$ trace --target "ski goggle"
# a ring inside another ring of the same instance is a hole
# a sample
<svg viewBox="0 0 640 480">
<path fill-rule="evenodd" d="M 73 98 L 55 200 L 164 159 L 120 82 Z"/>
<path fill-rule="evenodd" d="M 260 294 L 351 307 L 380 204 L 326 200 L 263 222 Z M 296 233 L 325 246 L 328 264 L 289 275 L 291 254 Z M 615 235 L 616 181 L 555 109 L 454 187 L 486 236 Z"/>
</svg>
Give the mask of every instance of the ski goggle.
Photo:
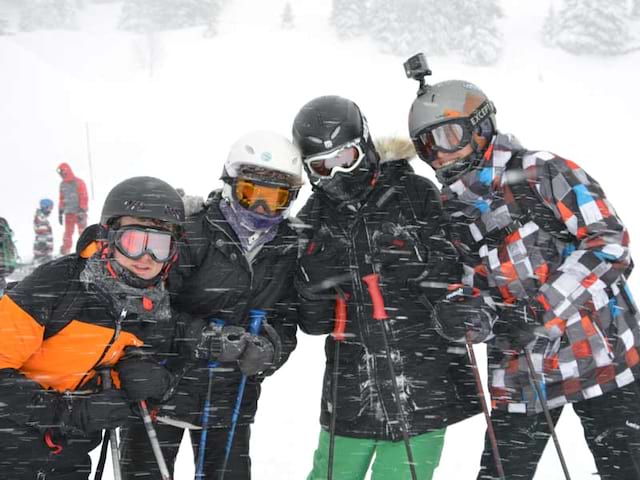
<svg viewBox="0 0 640 480">
<path fill-rule="evenodd" d="M 437 152 L 453 153 L 462 149 L 470 143 L 472 136 L 472 128 L 467 118 L 461 118 L 448 121 L 429 128 L 421 132 L 416 136 L 418 149 L 428 158 L 434 158 Z"/>
<path fill-rule="evenodd" d="M 308 157 L 303 161 L 309 170 L 314 174 L 321 177 L 332 177 L 338 172 L 351 172 L 359 165 L 364 157 L 364 152 L 360 144 L 360 139 L 345 144 L 338 149 L 333 151 Z"/>
<path fill-rule="evenodd" d="M 280 184 L 273 182 L 242 177 L 237 177 L 233 183 L 233 196 L 240 206 L 248 210 L 268 216 L 274 216 L 280 213 L 288 207 L 295 196 L 295 190 L 288 185 Z"/>
<path fill-rule="evenodd" d="M 478 131 L 482 122 L 492 114 L 496 112 L 495 108 L 492 102 L 486 100 L 467 117 L 452 118 L 441 123 L 427 127 L 414 137 L 414 141 L 419 152 L 426 158 L 435 158 L 437 152 L 452 153 L 461 150 L 471 143 L 474 131 Z"/>
<path fill-rule="evenodd" d="M 138 260 L 148 253 L 156 262 L 163 263 L 168 261 L 175 255 L 175 243 L 171 232 L 138 226 L 125 226 L 109 233 L 110 237 L 110 241 L 117 249 L 121 253 L 128 258 L 134 260 Z"/>
</svg>

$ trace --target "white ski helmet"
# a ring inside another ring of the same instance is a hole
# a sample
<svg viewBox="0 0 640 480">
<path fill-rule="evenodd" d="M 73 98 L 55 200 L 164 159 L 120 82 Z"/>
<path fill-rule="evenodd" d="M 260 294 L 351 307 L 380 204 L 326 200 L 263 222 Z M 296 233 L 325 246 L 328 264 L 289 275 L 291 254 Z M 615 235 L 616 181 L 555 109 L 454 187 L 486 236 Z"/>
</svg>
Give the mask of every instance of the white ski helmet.
<svg viewBox="0 0 640 480">
<path fill-rule="evenodd" d="M 270 219 L 275 220 L 289 217 L 291 206 L 304 182 L 302 160 L 300 150 L 284 136 L 270 131 L 253 131 L 242 136 L 232 145 L 224 166 L 222 177 L 224 183 L 222 195 L 233 207 L 237 211 L 243 211 L 234 199 L 234 184 L 239 177 L 244 177 L 287 185 L 289 191 L 288 206 L 276 216 L 271 215 Z M 241 215 L 252 230 L 256 225 L 265 223 L 263 216 L 254 212 L 244 211 Z"/>
<path fill-rule="evenodd" d="M 300 186 L 304 183 L 302 173 L 303 169 L 300 151 L 294 144 L 282 135 L 268 131 L 253 131 L 242 136 L 232 145 L 224 166 L 223 179 L 230 179 L 237 178 L 241 172 L 243 167 L 253 167 L 258 170 L 263 169 L 267 171 L 279 172 L 285 175 L 287 180 L 292 187 Z"/>
</svg>

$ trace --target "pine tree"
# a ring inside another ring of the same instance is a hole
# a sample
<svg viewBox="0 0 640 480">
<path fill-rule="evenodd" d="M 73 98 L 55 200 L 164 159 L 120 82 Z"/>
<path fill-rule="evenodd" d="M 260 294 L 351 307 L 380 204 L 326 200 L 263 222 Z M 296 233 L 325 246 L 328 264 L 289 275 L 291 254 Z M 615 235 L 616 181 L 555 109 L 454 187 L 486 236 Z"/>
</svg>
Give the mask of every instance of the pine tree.
<svg viewBox="0 0 640 480">
<path fill-rule="evenodd" d="M 497 21 L 504 16 L 497 0 L 477 0 L 468 4 L 465 13 L 467 24 L 462 30 L 462 43 L 458 46 L 461 50 L 466 63 L 474 65 L 489 65 L 497 62 L 502 52 L 503 38 Z"/>
<path fill-rule="evenodd" d="M 290 2 L 286 2 L 281 18 L 281 28 L 286 30 L 294 28 L 294 19 L 292 9 Z"/>
<path fill-rule="evenodd" d="M 77 8 L 76 0 L 24 0 L 20 16 L 20 28 L 24 31 L 31 31 L 45 29 L 74 29 L 78 26 L 76 18 Z"/>
<path fill-rule="evenodd" d="M 552 4 L 550 4 L 548 12 L 543 24 L 541 35 L 543 44 L 550 47 L 555 44 L 555 39 L 557 32 L 557 16 L 554 8 Z"/>
<path fill-rule="evenodd" d="M 330 23 L 336 30 L 339 37 L 346 39 L 361 35 L 368 29 L 367 23 L 368 9 L 368 1 L 356 2 L 352 0 L 333 0 L 332 7 L 332 11 L 330 19 Z"/>
<path fill-rule="evenodd" d="M 216 19 L 220 9 L 221 0 L 162 0 L 125 0 L 121 13 L 120 28 L 137 32 L 146 32 L 204 26 L 210 26 L 216 23 Z"/>
<path fill-rule="evenodd" d="M 628 12 L 626 0 L 567 0 L 558 14 L 558 24 L 556 40 L 556 45 L 573 54 L 589 54 L 614 55 L 626 53 L 630 46 L 632 40 L 629 31 L 627 16 Z"/>
</svg>

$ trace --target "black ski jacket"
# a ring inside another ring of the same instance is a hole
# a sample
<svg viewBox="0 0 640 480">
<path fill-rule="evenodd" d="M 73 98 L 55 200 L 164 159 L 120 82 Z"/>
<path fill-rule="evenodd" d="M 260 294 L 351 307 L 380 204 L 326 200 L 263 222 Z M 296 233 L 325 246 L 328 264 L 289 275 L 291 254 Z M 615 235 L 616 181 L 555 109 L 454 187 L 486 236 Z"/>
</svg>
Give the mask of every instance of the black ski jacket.
<svg viewBox="0 0 640 480">
<path fill-rule="evenodd" d="M 346 339 L 340 346 L 337 405 L 331 406 L 336 341 L 330 335 L 326 341 L 326 364 L 322 400 L 321 424 L 328 429 L 332 407 L 337 409 L 336 434 L 351 437 L 397 440 L 401 438 L 398 413 L 385 351 L 380 321 L 373 319 L 372 300 L 362 277 L 375 272 L 380 274 L 381 289 L 388 316 L 390 351 L 401 398 L 401 406 L 407 418 L 410 436 L 439 429 L 477 413 L 479 408 L 472 372 L 468 365 L 464 348 L 449 343 L 436 332 L 431 315 L 430 303 L 445 295 L 443 290 L 432 289 L 426 294 L 417 286 L 420 282 L 455 283 L 461 276 L 455 251 L 441 232 L 441 208 L 438 189 L 428 180 L 415 174 L 406 160 L 383 163 L 382 175 L 364 205 L 355 212 L 343 207 L 339 211 L 320 191 L 312 195 L 298 217 L 303 224 L 302 254 L 296 282 L 300 298 L 300 326 L 308 334 L 329 334 L 333 329 L 335 295 L 316 286 L 324 279 L 342 279 L 340 286 L 348 297 Z M 309 278 L 311 270 L 316 279 Z"/>
<path fill-rule="evenodd" d="M 170 278 L 170 287 L 173 294 L 171 305 L 180 312 L 188 314 L 195 321 L 219 319 L 230 325 L 249 326 L 249 310 L 260 309 L 267 311 L 266 320 L 277 332 L 282 343 L 280 359 L 265 375 L 270 375 L 283 364 L 296 346 L 297 305 L 293 282 L 297 253 L 297 236 L 286 220 L 280 224 L 275 239 L 263 245 L 251 265 L 246 258 L 238 238 L 218 207 L 221 197 L 220 192 L 212 192 L 205 209 L 187 219 L 185 244 L 180 253 L 180 267 L 174 270 Z M 242 374 L 235 362 L 221 365 L 213 377 L 212 400 L 215 409 L 210 418 L 210 425 L 223 427 L 229 425 Z M 188 397 L 196 412 L 200 412 L 207 392 L 208 376 L 206 363 L 194 363 L 178 386 L 177 402 Z M 263 375 L 248 378 L 239 423 L 252 423 L 256 410 Z M 198 414 L 184 419 L 199 424 L 200 419 Z M 190 354 L 187 347 L 181 354 L 186 360 Z"/>
</svg>

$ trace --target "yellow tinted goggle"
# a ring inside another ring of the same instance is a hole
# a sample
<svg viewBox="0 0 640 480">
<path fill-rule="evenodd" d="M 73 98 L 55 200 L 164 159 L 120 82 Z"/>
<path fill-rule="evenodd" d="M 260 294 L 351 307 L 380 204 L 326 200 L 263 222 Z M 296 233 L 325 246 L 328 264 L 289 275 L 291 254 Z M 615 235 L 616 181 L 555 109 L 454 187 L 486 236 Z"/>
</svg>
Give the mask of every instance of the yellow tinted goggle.
<svg viewBox="0 0 640 480">
<path fill-rule="evenodd" d="M 289 206 L 291 199 L 291 191 L 289 187 L 281 185 L 276 185 L 246 178 L 237 178 L 234 183 L 233 191 L 235 200 L 244 208 L 260 214 L 269 215 L 276 215 Z"/>
</svg>

